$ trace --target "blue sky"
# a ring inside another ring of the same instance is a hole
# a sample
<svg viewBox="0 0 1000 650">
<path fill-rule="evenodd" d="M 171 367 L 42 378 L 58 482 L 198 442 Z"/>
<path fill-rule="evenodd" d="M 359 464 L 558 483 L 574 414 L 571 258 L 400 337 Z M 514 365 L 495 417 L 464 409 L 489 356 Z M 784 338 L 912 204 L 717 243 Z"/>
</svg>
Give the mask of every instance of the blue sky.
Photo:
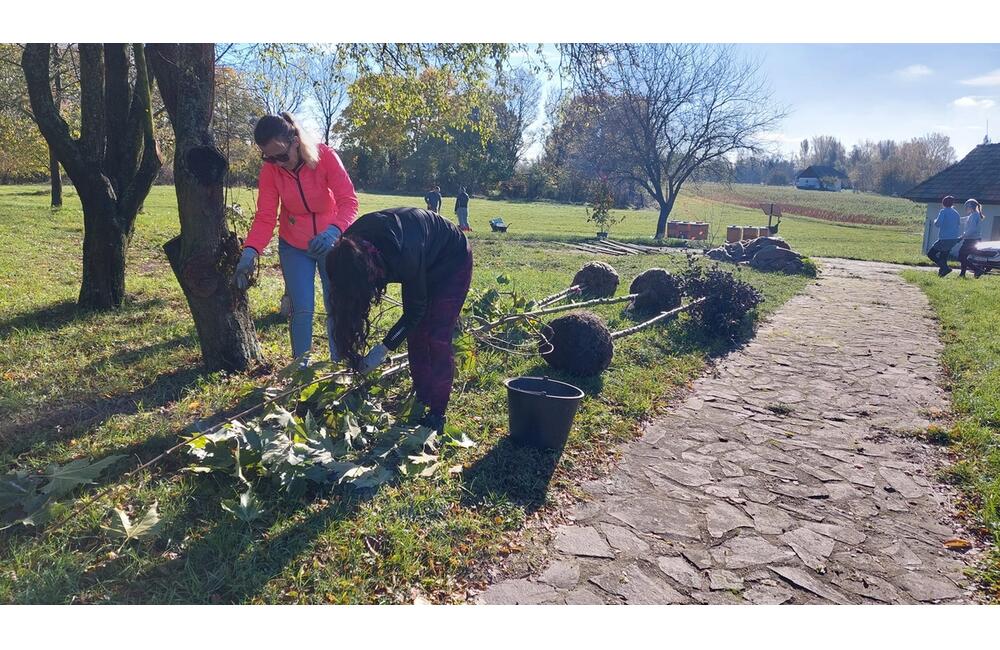
<svg viewBox="0 0 1000 650">
<path fill-rule="evenodd" d="M 761 61 L 762 70 L 771 83 L 776 104 L 789 108 L 789 115 L 771 135 L 776 145 L 786 152 L 797 151 L 800 139 L 817 135 L 834 135 L 848 147 L 862 139 L 907 139 L 936 131 L 948 135 L 959 159 L 983 139 L 988 118 L 993 141 L 1000 141 L 1000 44 L 764 44 L 739 46 L 740 51 Z M 537 145 L 528 155 L 539 152 Z"/>
</svg>

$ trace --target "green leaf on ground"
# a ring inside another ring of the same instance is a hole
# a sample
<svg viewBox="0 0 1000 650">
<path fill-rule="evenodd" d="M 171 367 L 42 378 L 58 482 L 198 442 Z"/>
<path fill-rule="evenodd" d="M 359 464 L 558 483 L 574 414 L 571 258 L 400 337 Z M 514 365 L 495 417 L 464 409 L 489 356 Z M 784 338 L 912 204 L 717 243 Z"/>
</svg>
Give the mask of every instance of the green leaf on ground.
<svg viewBox="0 0 1000 650">
<path fill-rule="evenodd" d="M 92 463 L 85 459 L 79 459 L 62 466 L 55 464 L 50 465 L 42 476 L 50 480 L 42 489 L 42 492 L 54 498 L 58 498 L 70 492 L 80 485 L 91 484 L 106 469 L 125 456 L 119 455 L 112 455 Z"/>
<path fill-rule="evenodd" d="M 123 539 L 122 547 L 130 541 L 136 539 L 146 539 L 155 537 L 161 532 L 162 522 L 158 513 L 158 503 L 154 502 L 151 508 L 134 524 L 131 519 L 123 510 L 116 508 L 114 510 L 120 520 L 108 530 L 114 535 Z"/>
<path fill-rule="evenodd" d="M 250 524 L 263 516 L 266 511 L 262 503 L 258 497 L 252 493 L 252 489 L 240 495 L 238 499 L 225 501 L 222 504 L 222 509 L 232 514 L 237 518 L 245 523 Z"/>
</svg>

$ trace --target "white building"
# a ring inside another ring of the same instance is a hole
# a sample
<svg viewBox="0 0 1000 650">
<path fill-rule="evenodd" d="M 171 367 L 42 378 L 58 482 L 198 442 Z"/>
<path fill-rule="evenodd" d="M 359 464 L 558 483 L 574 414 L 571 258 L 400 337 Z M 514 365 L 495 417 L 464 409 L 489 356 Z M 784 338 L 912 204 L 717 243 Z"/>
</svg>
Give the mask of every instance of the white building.
<svg viewBox="0 0 1000 650">
<path fill-rule="evenodd" d="M 985 220 L 981 226 L 982 240 L 1000 240 L 1000 144 L 984 144 L 976 147 L 964 158 L 906 192 L 902 196 L 916 202 L 927 204 L 923 240 L 923 250 L 925 254 L 938 238 L 938 229 L 932 224 L 942 206 L 941 199 L 949 194 L 955 198 L 955 208 L 963 217 L 962 229 L 965 225 L 965 213 L 964 202 L 971 197 L 982 203 Z M 953 257 L 957 252 L 957 246 L 952 252 Z"/>
<path fill-rule="evenodd" d="M 796 175 L 795 188 L 800 189 L 835 191 L 840 191 L 846 184 L 849 179 L 845 173 L 830 166 L 820 165 L 812 165 L 803 170 Z"/>
</svg>

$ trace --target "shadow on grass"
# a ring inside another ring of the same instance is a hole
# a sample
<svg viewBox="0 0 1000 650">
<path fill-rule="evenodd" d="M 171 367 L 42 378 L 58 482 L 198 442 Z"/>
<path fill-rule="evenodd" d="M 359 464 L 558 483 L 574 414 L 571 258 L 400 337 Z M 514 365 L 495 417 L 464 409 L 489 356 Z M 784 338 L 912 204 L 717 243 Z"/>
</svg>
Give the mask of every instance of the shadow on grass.
<svg viewBox="0 0 1000 650">
<path fill-rule="evenodd" d="M 0 339 L 6 338 L 19 330 L 47 331 L 56 330 L 70 323 L 77 322 L 86 322 L 107 314 L 117 312 L 105 312 L 80 308 L 74 300 L 62 300 L 18 315 L 11 318 L 0 320 Z M 145 310 L 149 310 L 167 304 L 162 298 L 150 298 L 133 302 L 129 300 L 119 313 Z"/>
<path fill-rule="evenodd" d="M 159 374 L 151 382 L 136 390 L 98 400 L 78 400 L 56 406 L 49 406 L 28 420 L 0 427 L 0 450 L 13 455 L 22 453 L 38 443 L 69 439 L 88 429 L 97 428 L 116 415 L 134 415 L 143 410 L 154 410 L 178 399 L 207 372 L 199 365 L 194 367 L 180 368 Z M 176 337 L 134 350 L 126 350 L 93 362 L 86 369 L 92 372 L 109 372 L 107 365 L 128 366 L 144 359 L 181 346 L 197 344 L 197 339 L 192 335 Z M 65 301 L 36 312 L 30 319 L 27 314 L 0 324 L 0 332 L 10 323 L 17 320 L 29 324 L 40 318 L 45 324 L 45 329 L 56 329 L 61 325 L 96 312 L 79 312 L 75 303 Z M 284 323 L 284 319 L 279 313 L 273 313 L 255 320 L 255 327 L 261 332 Z M 144 301 L 142 309 L 160 305 L 162 300 Z M 235 413 L 247 407 L 244 399 L 241 407 L 229 412 Z M 9 327 L 14 330 L 23 325 L 14 324 Z M 46 318 L 60 322 L 47 322 Z"/>
<path fill-rule="evenodd" d="M 88 429 L 97 428 L 116 415 L 134 415 L 140 411 L 140 404 L 143 410 L 155 409 L 179 398 L 187 388 L 195 384 L 203 372 L 199 369 L 182 369 L 159 374 L 154 381 L 139 389 L 108 399 L 85 403 L 77 402 L 47 409 L 29 420 L 7 427 L 0 434 L 0 444 L 6 452 L 15 455 L 22 453 L 38 443 L 69 439 Z"/>
<path fill-rule="evenodd" d="M 464 472 L 466 492 L 463 501 L 465 505 L 475 505 L 502 498 L 522 507 L 530 514 L 544 505 L 550 482 L 561 457 L 562 450 L 543 450 L 516 443 L 506 435 L 488 452 Z"/>
<path fill-rule="evenodd" d="M 235 520 L 220 508 L 220 500 L 232 498 L 232 487 L 219 485 L 214 489 L 203 481 L 204 487 L 187 499 L 185 509 L 176 513 L 151 548 L 141 552 L 154 554 L 165 549 L 163 540 L 190 540 L 182 556 L 155 564 L 133 575 L 124 575 L 120 567 L 109 566 L 102 571 L 88 577 L 88 584 L 99 585 L 112 603 L 131 603 L 238 604 L 246 602 L 262 592 L 269 583 L 312 546 L 315 540 L 334 522 L 354 515 L 363 502 L 333 500 L 324 509 L 308 511 L 310 500 L 284 501 L 277 494 L 264 494 L 263 499 L 270 504 L 277 503 L 259 524 L 253 527 Z M 275 535 L 267 531 L 278 521 L 288 522 Z"/>
</svg>

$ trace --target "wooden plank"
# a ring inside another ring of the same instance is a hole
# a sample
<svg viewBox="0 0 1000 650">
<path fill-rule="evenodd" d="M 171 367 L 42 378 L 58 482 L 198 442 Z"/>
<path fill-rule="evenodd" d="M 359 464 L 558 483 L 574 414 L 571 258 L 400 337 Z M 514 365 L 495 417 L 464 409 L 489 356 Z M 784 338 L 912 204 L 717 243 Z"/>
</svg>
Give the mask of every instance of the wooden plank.
<svg viewBox="0 0 1000 650">
<path fill-rule="evenodd" d="M 605 241 L 599 240 L 595 242 L 587 242 L 587 245 L 607 252 L 610 254 L 621 255 L 631 255 L 635 254 L 633 251 L 623 250 L 612 245 Z"/>
<path fill-rule="evenodd" d="M 629 245 L 618 242 L 613 242 L 607 241 L 606 245 L 631 255 L 642 254 L 646 254 L 648 251 L 643 250 Z"/>
<path fill-rule="evenodd" d="M 638 252 L 647 253 L 653 253 L 660 252 L 660 248 L 640 244 L 620 242 L 614 242 L 616 245 L 628 248 L 634 250 Z"/>
<path fill-rule="evenodd" d="M 599 248 L 590 244 L 584 243 L 578 243 L 573 245 L 577 246 L 576 247 L 587 252 L 615 256 L 623 256 L 625 253 L 614 252 L 604 249 Z"/>
</svg>

